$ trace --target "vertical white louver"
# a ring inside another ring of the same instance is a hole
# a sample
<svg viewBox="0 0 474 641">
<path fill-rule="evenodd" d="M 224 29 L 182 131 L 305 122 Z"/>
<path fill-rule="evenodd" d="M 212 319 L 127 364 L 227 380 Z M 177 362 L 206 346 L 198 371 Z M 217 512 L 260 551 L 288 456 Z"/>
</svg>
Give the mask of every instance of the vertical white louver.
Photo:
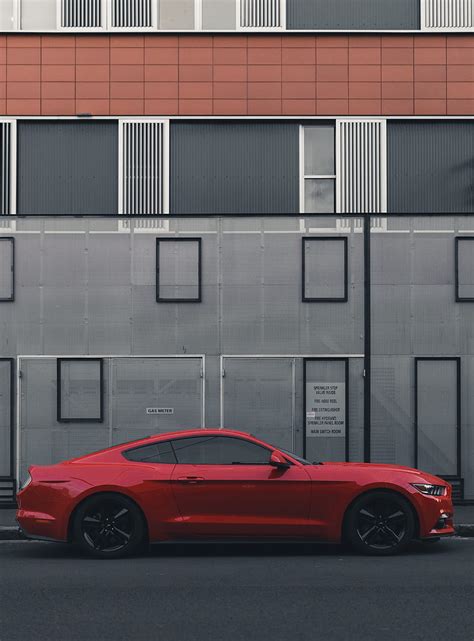
<svg viewBox="0 0 474 641">
<path fill-rule="evenodd" d="M 421 0 L 421 27 L 423 31 L 442 30 L 444 31 L 449 30 L 457 31 L 459 30 L 474 31 L 474 0 Z"/>
<path fill-rule="evenodd" d="M 110 28 L 115 29 L 150 29 L 156 27 L 156 0 L 110 0 Z"/>
<path fill-rule="evenodd" d="M 154 215 L 168 213 L 168 121 L 119 121 L 119 213 L 127 215 Z"/>
<path fill-rule="evenodd" d="M 238 18 L 237 24 L 243 29 L 281 29 L 285 28 L 285 0 L 237 0 Z"/>
<path fill-rule="evenodd" d="M 0 121 L 0 231 L 12 230 L 14 226 L 14 222 L 6 218 L 2 220 L 1 216 L 7 216 L 16 213 L 16 121 Z"/>
<path fill-rule="evenodd" d="M 386 199 L 386 122 L 382 120 L 372 120 L 343 120 L 337 121 L 336 132 L 336 160 L 337 164 L 336 179 L 336 205 L 337 213 L 385 213 L 387 208 Z"/>
<path fill-rule="evenodd" d="M 59 28 L 64 29 L 98 29 L 103 28 L 105 23 L 104 19 L 105 0 L 58 0 L 60 3 Z"/>
</svg>

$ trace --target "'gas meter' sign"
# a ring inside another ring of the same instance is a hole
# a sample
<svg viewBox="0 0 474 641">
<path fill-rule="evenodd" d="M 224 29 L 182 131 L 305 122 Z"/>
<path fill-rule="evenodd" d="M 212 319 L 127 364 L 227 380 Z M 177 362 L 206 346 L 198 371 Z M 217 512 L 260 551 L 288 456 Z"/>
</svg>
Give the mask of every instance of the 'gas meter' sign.
<svg viewBox="0 0 474 641">
<path fill-rule="evenodd" d="M 345 383 L 313 382 L 306 382 L 306 437 L 344 437 L 346 429 L 346 412 Z"/>
</svg>

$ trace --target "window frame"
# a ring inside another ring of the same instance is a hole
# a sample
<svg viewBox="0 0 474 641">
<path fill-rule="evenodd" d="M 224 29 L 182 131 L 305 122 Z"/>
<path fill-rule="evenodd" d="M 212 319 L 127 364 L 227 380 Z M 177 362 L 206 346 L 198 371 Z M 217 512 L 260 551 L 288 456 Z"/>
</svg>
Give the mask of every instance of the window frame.
<svg viewBox="0 0 474 641">
<path fill-rule="evenodd" d="M 10 265 L 11 269 L 11 283 L 10 292 L 11 292 L 9 297 L 0 297 L 0 302 L 15 302 L 15 238 L 10 236 L 0 236 L 0 242 L 5 241 L 10 242 L 11 246 L 11 261 Z"/>
<path fill-rule="evenodd" d="M 419 379 L 418 362 L 443 362 L 447 361 L 456 363 L 456 455 L 457 459 L 456 464 L 456 476 L 443 475 L 442 478 L 449 481 L 449 479 L 461 480 L 461 487 L 463 492 L 462 469 L 462 417 L 461 394 L 461 357 L 441 356 L 425 356 L 414 358 L 414 451 L 414 467 L 418 468 L 419 451 L 418 453 L 419 419 L 419 400 L 418 395 Z"/>
<path fill-rule="evenodd" d="M 9 202 L 9 209 L 8 213 L 0 214 L 0 220 L 6 218 L 10 215 L 16 215 L 17 211 L 17 118 L 0 118 L 0 123 L 4 125 L 8 125 L 10 129 L 10 145 L 8 162 L 9 184 L 10 195 Z M 2 148 L 2 156 L 5 156 Z"/>
<path fill-rule="evenodd" d="M 72 357 L 70 358 L 65 357 L 57 359 L 57 418 L 57 423 L 104 423 L 104 358 Z M 61 402 L 62 398 L 61 369 L 62 363 L 79 362 L 79 361 L 98 362 L 99 364 L 99 373 L 100 377 L 99 384 L 99 400 L 100 404 L 99 417 L 83 418 L 63 417 L 61 413 L 62 406 Z"/>
<path fill-rule="evenodd" d="M 348 303 L 348 236 L 302 236 L 302 303 Z M 306 296 L 305 275 L 306 277 L 306 254 L 305 247 L 307 241 L 312 242 L 328 241 L 331 242 L 338 241 L 342 241 L 344 249 L 344 293 L 342 297 L 312 297 Z"/>
<path fill-rule="evenodd" d="M 300 178 L 299 209 L 299 213 L 311 215 L 316 215 L 305 211 L 305 197 L 306 191 L 305 189 L 307 180 L 333 180 L 333 191 L 334 211 L 325 213 L 332 215 L 337 213 L 337 125 L 337 121 L 332 120 L 326 121 L 315 121 L 311 124 L 301 124 L 299 127 L 299 172 Z M 334 133 L 334 174 L 321 175 L 305 174 L 305 128 L 315 128 L 319 126 L 325 126 L 332 125 Z"/>
<path fill-rule="evenodd" d="M 246 463 L 238 464 L 239 467 L 246 466 L 260 466 L 269 465 L 270 457 L 273 450 L 259 443 L 237 436 L 233 436 L 225 434 L 209 434 L 203 433 L 202 437 L 198 435 L 178 437 L 170 440 L 171 445 L 176 458 L 176 465 L 208 466 L 237 466 L 237 464 L 219 463 L 180 463 L 174 447 L 174 442 L 186 440 L 193 438 L 202 438 L 213 439 L 217 438 L 237 440 L 266 450 L 269 454 L 268 459 L 268 463 Z M 291 465 L 294 465 L 292 461 L 288 460 Z"/>
<path fill-rule="evenodd" d="M 474 302 L 474 296 L 460 296 L 459 267 L 459 248 L 460 242 L 469 241 L 474 241 L 474 236 L 456 236 L 455 239 L 455 303 L 465 303 Z"/>
<path fill-rule="evenodd" d="M 156 239 L 156 303 L 202 303 L 202 237 L 161 237 Z M 194 298 L 169 298 L 160 296 L 160 251 L 159 247 L 161 242 L 197 242 L 198 246 L 198 295 Z"/>
</svg>

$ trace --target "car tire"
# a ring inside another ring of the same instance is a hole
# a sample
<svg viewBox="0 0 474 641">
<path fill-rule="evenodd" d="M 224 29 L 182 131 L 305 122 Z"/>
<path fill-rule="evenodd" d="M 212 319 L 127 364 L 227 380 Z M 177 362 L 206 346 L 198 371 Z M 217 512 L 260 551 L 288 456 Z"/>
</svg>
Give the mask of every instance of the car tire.
<svg viewBox="0 0 474 641">
<path fill-rule="evenodd" d="M 415 535 L 416 526 L 414 513 L 409 501 L 397 493 L 380 490 L 367 493 L 356 500 L 349 510 L 345 523 L 345 534 L 347 540 L 355 551 L 366 555 L 385 556 L 397 554 L 405 550 Z"/>
<path fill-rule="evenodd" d="M 74 517 L 73 526 L 73 541 L 86 554 L 99 558 L 119 558 L 131 555 L 139 551 L 145 540 L 146 529 L 143 514 L 136 504 L 130 499 L 120 494 L 108 493 L 103 493 L 89 497 L 78 508 Z"/>
</svg>

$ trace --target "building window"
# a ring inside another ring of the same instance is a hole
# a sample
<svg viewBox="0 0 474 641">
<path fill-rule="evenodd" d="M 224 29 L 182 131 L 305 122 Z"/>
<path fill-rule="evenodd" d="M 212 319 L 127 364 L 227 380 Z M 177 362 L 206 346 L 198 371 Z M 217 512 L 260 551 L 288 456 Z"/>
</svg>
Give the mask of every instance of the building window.
<svg viewBox="0 0 474 641">
<path fill-rule="evenodd" d="M 158 303 L 201 302 L 202 298 L 201 271 L 201 238 L 162 238 L 157 240 L 156 251 L 156 298 Z"/>
<path fill-rule="evenodd" d="M 421 27 L 422 31 L 472 31 L 474 24 L 474 4 L 473 0 L 421 0 Z"/>
<path fill-rule="evenodd" d="M 347 214 L 385 213 L 387 209 L 386 176 L 386 121 L 373 119 L 361 120 L 338 120 L 336 124 L 336 212 Z"/>
<path fill-rule="evenodd" d="M 169 179 L 168 175 L 169 141 L 169 121 L 130 121 L 119 121 L 119 214 L 133 215 L 140 214 L 158 215 L 169 213 Z"/>
<path fill-rule="evenodd" d="M 0 215 L 16 214 L 16 121 L 2 120 L 0 123 Z"/>
<path fill-rule="evenodd" d="M 455 296 L 456 302 L 474 302 L 474 237 L 457 237 L 455 240 Z"/>
<path fill-rule="evenodd" d="M 460 383 L 461 361 L 459 357 L 415 357 L 415 467 L 445 478 L 461 477 L 461 445 L 460 441 L 461 419 L 461 400 Z"/>
<path fill-rule="evenodd" d="M 302 213 L 335 213 L 335 188 L 336 184 L 335 155 L 335 127 L 331 123 L 313 126 L 302 126 L 300 132 L 300 169 L 301 181 L 300 208 Z"/>
<path fill-rule="evenodd" d="M 302 298 L 303 302 L 348 302 L 348 246 L 347 237 L 303 237 L 302 242 Z"/>
<path fill-rule="evenodd" d="M 15 265 L 14 242 L 14 238 L 6 237 L 0 237 L 0 302 L 13 302 L 15 295 Z"/>
<path fill-rule="evenodd" d="M 57 360 L 57 422 L 80 422 L 89 423 L 104 422 L 103 394 L 104 396 L 103 359 L 75 358 Z"/>
</svg>

